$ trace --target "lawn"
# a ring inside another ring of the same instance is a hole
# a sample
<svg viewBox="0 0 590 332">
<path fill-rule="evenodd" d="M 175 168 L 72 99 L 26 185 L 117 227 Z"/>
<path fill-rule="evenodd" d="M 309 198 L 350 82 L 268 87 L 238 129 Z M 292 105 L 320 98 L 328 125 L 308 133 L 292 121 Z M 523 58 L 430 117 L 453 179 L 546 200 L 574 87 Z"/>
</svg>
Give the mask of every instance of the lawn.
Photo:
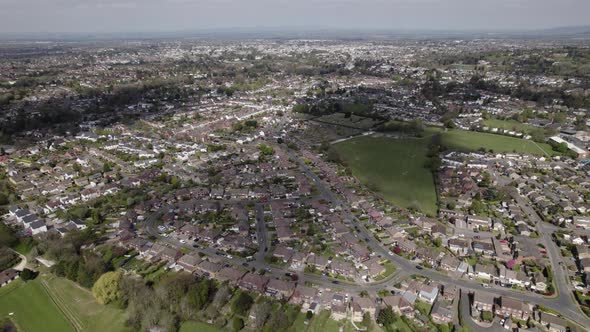
<svg viewBox="0 0 590 332">
<path fill-rule="evenodd" d="M 472 151 L 476 151 L 483 147 L 487 151 L 492 150 L 499 153 L 510 153 L 514 152 L 519 153 L 537 155 L 554 155 L 554 152 L 548 144 L 534 142 L 530 140 L 527 140 L 494 134 L 469 131 L 459 130 L 447 130 L 442 133 L 442 143 L 453 150 Z M 433 129 L 429 129 L 430 132 L 435 132 L 440 130 Z"/>
<path fill-rule="evenodd" d="M 0 316 L 4 317 L 13 312 L 12 320 L 16 322 L 20 330 L 28 332 L 43 331 L 75 331 L 75 327 L 83 331 L 127 331 L 124 325 L 125 319 L 124 311 L 108 306 L 103 306 L 97 303 L 90 292 L 77 286 L 72 282 L 65 279 L 51 276 L 40 276 L 36 280 L 25 283 L 19 281 L 9 289 L 3 289 L 0 293 Z"/>
<path fill-rule="evenodd" d="M 319 313 L 319 314 L 314 316 L 308 326 L 306 331 L 311 332 L 335 332 L 339 331 L 341 324 L 335 321 L 330 318 L 330 312 L 326 310 Z"/>
<path fill-rule="evenodd" d="M 416 208 L 432 215 L 436 215 L 436 196 L 433 178 L 431 173 L 424 165 L 427 159 L 426 154 L 430 138 L 412 139 L 394 139 L 382 137 L 369 137 L 363 136 L 333 145 L 333 147 L 340 157 L 350 168 L 359 181 L 382 195 L 385 199 L 398 206 L 406 208 Z"/>
<path fill-rule="evenodd" d="M 17 326 L 20 331 L 31 332 L 60 332 L 75 331 L 73 327 L 63 315 L 60 310 L 50 298 L 39 280 L 35 280 L 25 284 L 21 281 L 15 282 L 0 291 L 0 317 L 9 317 Z"/>
</svg>

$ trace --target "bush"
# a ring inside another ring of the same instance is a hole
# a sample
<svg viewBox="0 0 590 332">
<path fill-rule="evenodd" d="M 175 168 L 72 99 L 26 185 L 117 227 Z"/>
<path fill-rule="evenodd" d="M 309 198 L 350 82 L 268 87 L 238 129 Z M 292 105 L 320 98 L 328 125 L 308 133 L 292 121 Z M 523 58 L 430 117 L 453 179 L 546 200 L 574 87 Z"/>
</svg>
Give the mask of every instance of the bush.
<svg viewBox="0 0 590 332">
<path fill-rule="evenodd" d="M 33 271 L 29 269 L 25 268 L 22 272 L 21 271 L 20 278 L 25 281 L 31 280 L 35 279 L 38 274 L 38 272 Z"/>
<path fill-rule="evenodd" d="M 235 317 L 233 321 L 233 330 L 236 332 L 241 330 L 244 326 L 244 322 L 242 318 L 236 317 Z"/>
<path fill-rule="evenodd" d="M 246 313 L 250 308 L 253 303 L 254 302 L 252 297 L 248 294 L 244 292 L 240 292 L 240 293 L 237 298 L 232 304 L 232 310 L 235 314 L 242 315 Z"/>
<path fill-rule="evenodd" d="M 490 322 L 493 320 L 493 314 L 491 312 L 487 311 L 483 311 L 481 316 L 483 321 Z"/>
</svg>

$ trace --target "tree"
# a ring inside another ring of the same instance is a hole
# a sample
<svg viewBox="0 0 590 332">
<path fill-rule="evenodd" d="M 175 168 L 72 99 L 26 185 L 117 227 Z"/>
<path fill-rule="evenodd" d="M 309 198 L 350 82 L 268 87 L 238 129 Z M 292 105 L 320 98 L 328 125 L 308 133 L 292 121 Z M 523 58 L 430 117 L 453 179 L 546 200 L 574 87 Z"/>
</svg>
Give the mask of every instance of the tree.
<svg viewBox="0 0 590 332">
<path fill-rule="evenodd" d="M 365 312 L 363 315 L 362 325 L 368 327 L 370 327 L 371 323 L 371 316 L 369 312 Z"/>
<path fill-rule="evenodd" d="M 255 318 L 253 322 L 255 327 L 260 328 L 265 324 L 272 311 L 272 306 L 269 302 L 265 301 L 264 302 L 258 303 L 254 306 L 252 310 L 252 314 Z"/>
<path fill-rule="evenodd" d="M 235 317 L 233 321 L 233 328 L 234 332 L 240 331 L 244 326 L 244 322 L 242 318 L 236 317 Z"/>
<path fill-rule="evenodd" d="M 492 312 L 488 311 L 483 311 L 481 315 L 482 320 L 489 322 L 491 322 L 493 320 L 493 316 Z"/>
<path fill-rule="evenodd" d="M 250 308 L 253 303 L 253 298 L 248 294 L 244 292 L 240 292 L 240 293 L 237 298 L 232 304 L 232 311 L 236 314 L 242 315 L 246 313 Z"/>
<path fill-rule="evenodd" d="M 38 273 L 27 268 L 25 268 L 20 274 L 20 278 L 25 281 L 32 280 L 36 277 Z"/>
<path fill-rule="evenodd" d="M 376 321 L 380 324 L 384 326 L 386 326 L 390 325 L 395 322 L 396 318 L 391 306 L 390 307 L 389 305 L 384 308 L 380 310 Z"/>
<path fill-rule="evenodd" d="M 107 304 L 118 300 L 121 296 L 121 292 L 119 287 L 122 277 L 122 273 L 118 272 L 106 272 L 97 280 L 92 288 L 92 293 L 99 303 L 103 304 Z"/>
</svg>

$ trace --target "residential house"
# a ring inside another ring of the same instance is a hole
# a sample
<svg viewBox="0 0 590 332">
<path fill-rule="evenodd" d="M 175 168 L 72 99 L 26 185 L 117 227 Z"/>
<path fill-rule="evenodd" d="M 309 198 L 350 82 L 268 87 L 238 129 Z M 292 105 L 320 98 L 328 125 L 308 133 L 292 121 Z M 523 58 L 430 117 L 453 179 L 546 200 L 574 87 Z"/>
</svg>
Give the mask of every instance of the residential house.
<svg viewBox="0 0 590 332">
<path fill-rule="evenodd" d="M 247 290 L 256 291 L 260 293 L 264 292 L 266 286 L 270 280 L 269 277 L 256 274 L 252 273 L 247 273 L 238 283 L 239 287 Z"/>
<path fill-rule="evenodd" d="M 531 314 L 530 306 L 524 302 L 520 300 L 505 297 L 501 297 L 495 310 L 496 315 L 500 315 L 506 317 L 511 317 L 522 320 L 527 320 Z"/>
<path fill-rule="evenodd" d="M 275 279 L 271 279 L 266 286 L 266 295 L 274 297 L 278 299 L 289 299 L 293 293 L 295 288 L 295 284 L 291 282 L 284 281 Z"/>
</svg>

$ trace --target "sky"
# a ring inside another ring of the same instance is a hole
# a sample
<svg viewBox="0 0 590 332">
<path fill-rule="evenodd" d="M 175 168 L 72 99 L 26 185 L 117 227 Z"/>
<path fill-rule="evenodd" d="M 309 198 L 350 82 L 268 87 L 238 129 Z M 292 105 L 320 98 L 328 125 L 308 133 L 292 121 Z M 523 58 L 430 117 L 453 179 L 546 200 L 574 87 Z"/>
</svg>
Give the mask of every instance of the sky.
<svg viewBox="0 0 590 332">
<path fill-rule="evenodd" d="M 286 27 L 300 29 L 311 29 L 316 28 L 369 30 L 374 29 L 397 30 L 463 30 L 472 31 L 531 30 L 557 27 L 590 25 L 590 0 L 0 0 L 0 33 L 22 33 L 89 32 L 93 33 L 185 31 L 242 28 L 271 28 Z"/>
</svg>

